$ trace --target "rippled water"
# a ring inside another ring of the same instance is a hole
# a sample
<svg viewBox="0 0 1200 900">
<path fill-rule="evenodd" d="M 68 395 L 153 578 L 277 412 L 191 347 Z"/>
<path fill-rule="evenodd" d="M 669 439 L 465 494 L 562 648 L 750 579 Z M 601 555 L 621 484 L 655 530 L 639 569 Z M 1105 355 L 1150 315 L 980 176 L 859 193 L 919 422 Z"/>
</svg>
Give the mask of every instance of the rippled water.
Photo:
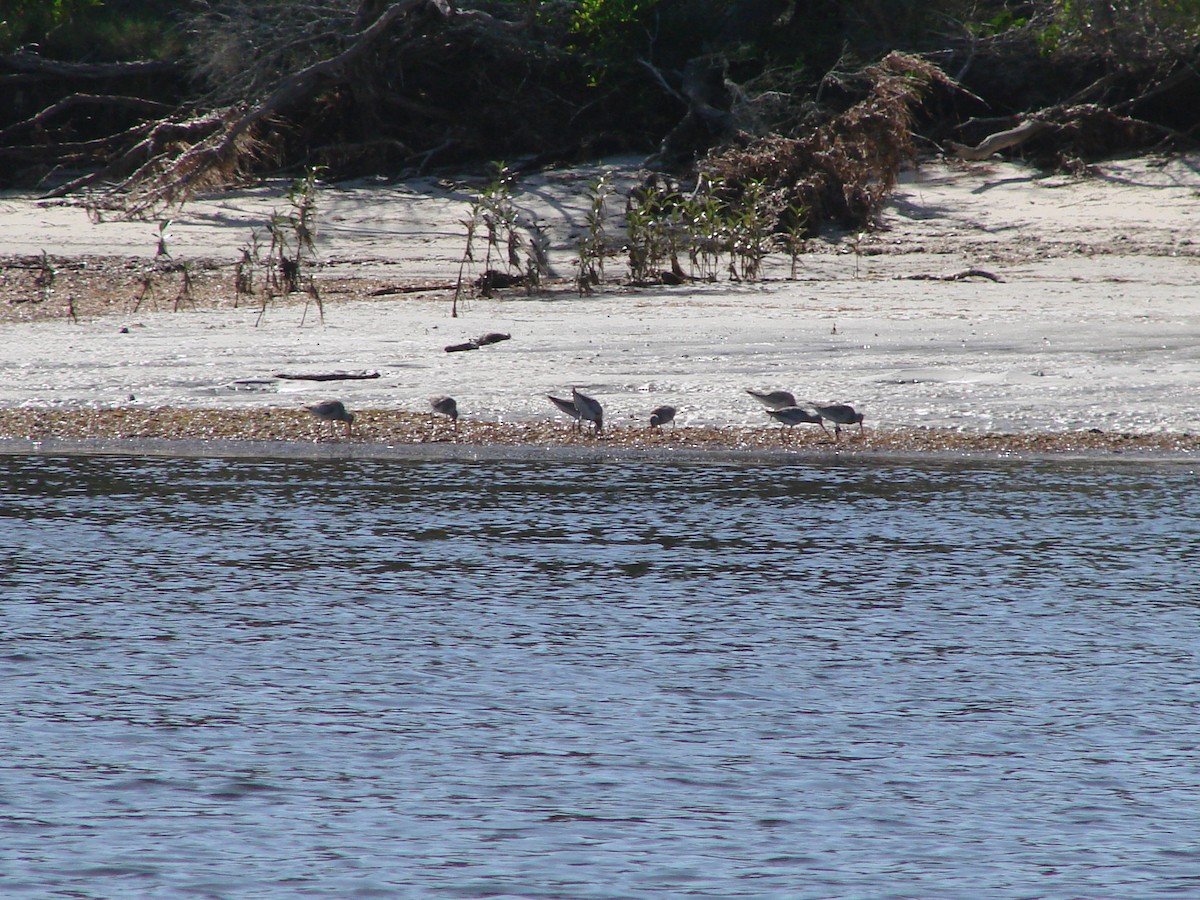
<svg viewBox="0 0 1200 900">
<path fill-rule="evenodd" d="M 5 486 L 0 519 L 0 897 L 818 898 L 1135 898 L 1200 896 L 1200 488 L 1190 467 L 1085 464 L 785 465 L 242 461 L 0 457 Z"/>
</svg>

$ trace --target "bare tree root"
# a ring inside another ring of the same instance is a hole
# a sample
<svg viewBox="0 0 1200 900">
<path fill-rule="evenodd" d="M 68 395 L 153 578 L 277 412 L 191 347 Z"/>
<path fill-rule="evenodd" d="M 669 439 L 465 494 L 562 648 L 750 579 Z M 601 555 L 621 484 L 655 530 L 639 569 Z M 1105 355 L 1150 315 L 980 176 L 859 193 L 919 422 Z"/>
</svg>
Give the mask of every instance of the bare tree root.
<svg viewBox="0 0 1200 900">
<path fill-rule="evenodd" d="M 125 106 L 142 113 L 164 115 L 170 112 L 173 108 L 170 104 L 138 97 L 76 93 L 60 100 L 31 117 L 0 130 L 0 142 L 9 141 L 14 135 L 24 131 L 35 131 L 43 128 L 52 120 L 61 114 L 82 106 L 97 106 L 111 109 L 114 106 Z"/>
<path fill-rule="evenodd" d="M 148 127 L 146 121 L 169 114 L 174 108 L 174 86 L 182 83 L 183 71 L 180 63 L 156 61 L 104 63 L 74 63 L 45 58 L 27 50 L 0 56 L 0 82 L 9 85 L 7 117 L 0 133 L 0 186 L 35 183 L 66 169 L 96 169 L 136 138 L 136 130 Z"/>
<path fill-rule="evenodd" d="M 144 124 L 104 140 L 106 146 L 123 146 L 127 147 L 106 165 L 68 182 L 46 193 L 50 198 L 65 196 L 95 184 L 121 178 L 120 182 L 89 200 L 95 215 L 105 208 L 120 212 L 129 209 L 128 218 L 137 218 L 156 204 L 151 203 L 140 208 L 130 198 L 137 185 L 149 180 L 162 170 L 185 148 L 204 140 L 220 128 L 229 111 L 222 110 L 185 121 L 163 121 Z"/>
<path fill-rule="evenodd" d="M 1167 142 L 1183 146 L 1193 143 L 1191 138 L 1170 128 L 1121 114 L 1098 103 L 1060 105 L 1039 110 L 1014 127 L 994 133 L 974 147 L 947 141 L 946 146 L 955 157 L 970 161 L 984 160 L 1004 150 L 1023 147 L 1026 158 L 1043 167 L 1079 173 L 1085 170 L 1088 161 L 1123 151 Z"/>
<path fill-rule="evenodd" d="M 53 193 L 66 193 L 96 182 L 136 160 L 142 160 L 132 174 L 93 201 L 96 207 L 116 210 L 124 218 L 144 218 L 161 214 L 163 210 L 184 203 L 197 192 L 232 182 L 255 161 L 264 143 L 259 135 L 264 125 L 287 110 L 311 101 L 323 87 L 343 76 L 350 64 L 367 52 L 396 21 L 420 9 L 431 9 L 445 17 L 452 13 L 443 0 L 404 0 L 388 7 L 369 27 L 351 37 L 345 51 L 290 75 L 265 98 L 245 111 L 233 107 L 217 110 L 183 123 L 163 123 L 102 173 L 93 174 L 59 189 Z"/>
</svg>

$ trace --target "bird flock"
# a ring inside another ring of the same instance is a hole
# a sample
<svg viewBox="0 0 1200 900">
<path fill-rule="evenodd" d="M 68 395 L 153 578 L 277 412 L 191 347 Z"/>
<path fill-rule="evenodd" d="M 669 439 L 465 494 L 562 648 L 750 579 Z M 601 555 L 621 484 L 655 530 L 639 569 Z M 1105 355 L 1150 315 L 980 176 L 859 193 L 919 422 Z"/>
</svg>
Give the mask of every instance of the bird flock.
<svg viewBox="0 0 1200 900">
<path fill-rule="evenodd" d="M 761 392 L 751 389 L 746 392 L 762 403 L 770 417 L 780 422 L 788 429 L 800 424 L 817 424 L 828 434 L 824 421 L 831 421 L 834 425 L 834 440 L 840 439 L 841 425 L 858 424 L 861 433 L 866 432 L 863 426 L 864 414 L 855 411 L 852 406 L 841 404 L 824 405 L 816 404 L 808 404 L 813 407 L 811 412 L 803 406 L 798 404 L 793 394 L 782 390 Z"/>
<path fill-rule="evenodd" d="M 762 404 L 768 416 L 782 425 L 781 434 L 787 436 L 796 425 L 815 424 L 836 442 L 840 440 L 842 426 L 858 425 L 860 436 L 865 434 L 863 414 L 847 404 L 798 404 L 794 395 L 786 390 L 760 391 L 750 389 L 746 392 Z M 604 413 L 601 402 L 573 387 L 570 398 L 548 394 L 548 400 L 561 412 L 573 420 L 575 430 L 580 431 L 588 424 L 594 437 L 603 433 Z M 337 421 L 344 424 L 346 437 L 351 437 L 354 416 L 340 400 L 327 400 L 304 407 L 322 423 L 322 435 L 326 424 L 332 428 Z M 435 436 L 439 415 L 451 420 L 455 441 L 459 432 L 459 412 L 456 400 L 448 396 L 438 396 L 430 400 L 431 417 Z M 671 424 L 673 428 L 677 411 L 676 407 L 664 404 L 657 407 L 649 414 L 650 430 L 661 430 L 664 425 Z M 831 436 L 825 422 L 833 423 L 834 430 Z"/>
</svg>

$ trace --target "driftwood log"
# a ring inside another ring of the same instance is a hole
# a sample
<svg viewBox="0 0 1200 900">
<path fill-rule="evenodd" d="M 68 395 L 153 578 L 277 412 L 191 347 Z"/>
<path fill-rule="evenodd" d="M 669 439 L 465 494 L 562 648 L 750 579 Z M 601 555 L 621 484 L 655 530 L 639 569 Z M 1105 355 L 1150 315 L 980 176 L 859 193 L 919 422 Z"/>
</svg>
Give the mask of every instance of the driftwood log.
<svg viewBox="0 0 1200 900">
<path fill-rule="evenodd" d="M 988 158 L 993 154 L 1001 150 L 1020 145 L 1045 130 L 1053 126 L 1039 119 L 1029 119 L 1013 128 L 993 134 L 974 147 L 947 141 L 947 146 L 956 157 L 971 161 L 980 161 Z"/>
<path fill-rule="evenodd" d="M 278 379 L 291 380 L 301 380 L 321 382 L 345 380 L 366 380 L 377 379 L 381 377 L 378 371 L 351 373 L 344 372 L 299 374 L 277 373 L 273 376 Z"/>
<path fill-rule="evenodd" d="M 986 270 L 975 268 L 971 268 L 953 273 L 937 275 L 931 274 L 914 274 L 899 276 L 900 280 L 958 281 L 976 277 L 999 283 L 1005 282 L 1003 278 Z"/>
</svg>

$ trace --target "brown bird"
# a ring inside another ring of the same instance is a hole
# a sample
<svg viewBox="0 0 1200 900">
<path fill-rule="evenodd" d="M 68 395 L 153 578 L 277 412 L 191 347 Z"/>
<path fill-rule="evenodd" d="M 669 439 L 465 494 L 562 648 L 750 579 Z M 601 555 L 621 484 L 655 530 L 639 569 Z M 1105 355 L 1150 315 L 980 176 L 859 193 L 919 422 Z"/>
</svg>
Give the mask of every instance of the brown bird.
<svg viewBox="0 0 1200 900">
<path fill-rule="evenodd" d="M 661 405 L 652 410 L 649 421 L 651 428 L 659 428 L 668 423 L 673 423 L 677 412 L 676 408 L 670 405 Z"/>
<path fill-rule="evenodd" d="M 563 398 L 552 395 L 547 395 L 548 399 L 562 412 L 574 419 L 576 431 L 581 428 L 580 418 L 580 414 L 573 400 Z"/>
<path fill-rule="evenodd" d="M 823 405 L 813 405 L 820 418 L 835 423 L 835 440 L 840 434 L 840 426 L 858 424 L 860 428 L 860 435 L 866 433 L 863 425 L 864 415 L 855 411 L 852 406 L 843 404 Z"/>
<path fill-rule="evenodd" d="M 776 409 L 767 409 L 766 413 L 772 418 L 779 422 L 790 432 L 793 427 L 799 424 L 817 424 L 824 428 L 820 415 L 808 411 L 795 405 Z M 785 433 L 781 428 L 781 436 Z"/>
<path fill-rule="evenodd" d="M 338 400 L 327 400 L 318 403 L 304 406 L 308 411 L 323 423 L 331 423 L 340 421 L 345 424 L 345 436 L 350 438 L 354 415 L 347 410 L 342 402 Z"/>
<path fill-rule="evenodd" d="M 603 423 L 603 410 L 601 404 L 593 398 L 580 392 L 576 388 L 572 388 L 572 396 L 575 406 L 578 411 L 580 422 L 587 421 L 594 423 L 594 434 L 598 434 L 602 431 Z"/>
<path fill-rule="evenodd" d="M 788 391 L 780 390 L 765 392 L 748 389 L 747 393 L 756 399 L 768 409 L 780 409 L 797 406 L 794 395 Z"/>
<path fill-rule="evenodd" d="M 459 426 L 458 424 L 459 414 L 456 401 L 452 397 L 446 396 L 441 396 L 430 399 L 430 405 L 433 412 L 435 421 L 434 429 L 436 432 L 436 415 L 439 414 L 449 417 L 452 421 L 456 438 L 457 438 Z"/>
</svg>

